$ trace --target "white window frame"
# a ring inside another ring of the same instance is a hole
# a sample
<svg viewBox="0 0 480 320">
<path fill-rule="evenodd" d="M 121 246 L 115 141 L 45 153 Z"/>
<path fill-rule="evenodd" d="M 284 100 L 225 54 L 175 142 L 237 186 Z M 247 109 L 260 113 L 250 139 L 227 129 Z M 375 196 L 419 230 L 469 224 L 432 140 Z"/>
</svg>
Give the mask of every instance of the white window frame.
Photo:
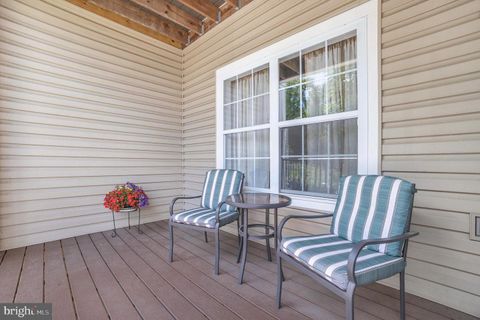
<svg viewBox="0 0 480 320">
<path fill-rule="evenodd" d="M 278 92 L 279 88 L 278 67 L 281 58 L 353 30 L 357 31 L 357 60 L 358 110 L 348 112 L 350 117 L 358 117 L 358 174 L 380 174 L 380 141 L 381 137 L 380 124 L 380 90 L 379 73 L 380 69 L 379 52 L 379 7 L 378 0 L 371 0 L 365 3 L 249 55 L 221 68 L 216 71 L 216 168 L 224 168 L 224 134 L 266 128 L 270 129 L 270 189 L 252 188 L 245 188 L 245 191 L 250 191 L 280 193 L 280 128 L 285 127 L 286 121 L 279 121 L 279 109 Z M 243 128 L 223 130 L 224 123 L 223 114 L 223 81 L 265 64 L 269 64 L 270 76 L 270 122 L 266 124 Z M 335 199 L 284 193 L 292 198 L 292 206 L 329 212 L 333 211 L 336 201 Z M 345 117 L 346 112 L 339 114 L 306 118 L 288 121 L 288 126 L 312 123 L 318 123 L 320 117 L 325 121 L 331 121 Z"/>
</svg>

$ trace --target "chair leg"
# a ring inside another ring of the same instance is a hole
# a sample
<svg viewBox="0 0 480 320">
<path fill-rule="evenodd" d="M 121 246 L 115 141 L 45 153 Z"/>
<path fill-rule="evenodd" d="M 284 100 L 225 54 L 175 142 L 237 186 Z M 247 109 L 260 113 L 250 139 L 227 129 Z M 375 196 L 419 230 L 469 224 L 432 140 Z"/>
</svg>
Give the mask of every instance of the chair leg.
<svg viewBox="0 0 480 320">
<path fill-rule="evenodd" d="M 405 320 L 405 277 L 405 271 L 402 271 L 400 274 L 400 318 L 401 320 Z"/>
<path fill-rule="evenodd" d="M 277 251 L 277 283 L 276 302 L 277 308 L 281 308 L 281 298 L 282 290 L 283 278 L 282 261 L 280 255 Z"/>
<path fill-rule="evenodd" d="M 346 319 L 349 320 L 354 320 L 354 300 L 355 288 L 355 284 L 351 282 L 350 282 L 347 287 L 346 306 Z"/>
<path fill-rule="evenodd" d="M 208 243 L 208 236 L 206 231 L 204 232 L 205 242 Z"/>
<path fill-rule="evenodd" d="M 173 233 L 173 226 L 170 221 L 169 224 L 169 261 L 172 262 L 173 262 L 173 248 L 174 244 Z"/>
<path fill-rule="evenodd" d="M 219 228 L 217 227 L 215 231 L 215 246 L 216 250 L 215 255 L 215 275 L 219 275 L 219 267 L 220 249 L 220 245 L 219 232 Z"/>
</svg>

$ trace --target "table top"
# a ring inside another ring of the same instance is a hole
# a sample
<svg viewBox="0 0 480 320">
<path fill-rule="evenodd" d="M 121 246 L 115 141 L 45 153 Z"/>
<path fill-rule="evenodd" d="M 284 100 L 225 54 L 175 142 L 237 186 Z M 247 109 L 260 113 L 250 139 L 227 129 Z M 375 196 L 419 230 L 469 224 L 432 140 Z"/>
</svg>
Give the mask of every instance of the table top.
<svg viewBox="0 0 480 320">
<path fill-rule="evenodd" d="M 225 202 L 230 205 L 240 208 L 249 209 L 261 209 L 280 208 L 289 206 L 291 203 L 291 198 L 286 196 L 277 194 L 269 193 L 242 193 L 228 196 Z"/>
</svg>

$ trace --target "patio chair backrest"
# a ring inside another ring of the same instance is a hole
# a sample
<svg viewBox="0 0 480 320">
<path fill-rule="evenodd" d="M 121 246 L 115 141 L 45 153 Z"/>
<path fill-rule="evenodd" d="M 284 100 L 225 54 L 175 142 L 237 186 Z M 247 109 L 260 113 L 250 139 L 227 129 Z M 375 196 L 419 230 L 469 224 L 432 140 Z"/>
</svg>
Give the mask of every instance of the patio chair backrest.
<svg viewBox="0 0 480 320">
<path fill-rule="evenodd" d="M 407 181 L 395 177 L 371 175 L 365 176 L 354 175 L 341 178 L 337 202 L 332 221 L 331 232 L 338 236 L 353 242 L 357 242 L 366 239 L 375 239 L 396 236 L 409 231 L 415 189 L 415 185 Z M 370 249 L 393 256 L 402 256 L 403 242 L 394 242 L 396 243 L 366 246 Z"/>
<path fill-rule="evenodd" d="M 230 169 L 215 169 L 207 172 L 202 194 L 201 203 L 202 207 L 216 210 L 219 203 L 225 200 L 227 196 L 241 192 L 244 176 L 242 172 Z M 235 207 L 224 205 L 225 210 L 230 211 L 236 211 Z"/>
</svg>

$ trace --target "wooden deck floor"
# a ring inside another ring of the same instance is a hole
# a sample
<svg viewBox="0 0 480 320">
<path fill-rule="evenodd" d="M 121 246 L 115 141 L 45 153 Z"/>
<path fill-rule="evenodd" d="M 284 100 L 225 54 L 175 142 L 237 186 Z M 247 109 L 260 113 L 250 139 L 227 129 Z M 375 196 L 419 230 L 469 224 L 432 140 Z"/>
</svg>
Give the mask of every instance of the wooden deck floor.
<svg viewBox="0 0 480 320">
<path fill-rule="evenodd" d="M 213 276 L 213 240 L 206 244 L 199 232 L 176 229 L 175 263 L 167 263 L 167 238 L 166 221 L 143 225 L 144 234 L 137 234 L 136 229 L 120 229 L 116 238 L 111 238 L 110 232 L 99 233 L 0 252 L 0 302 L 52 302 L 54 319 L 216 319 L 220 320 L 231 319 L 343 319 L 344 307 L 342 300 L 304 276 L 288 268 L 285 273 L 287 280 L 284 285 L 283 308 L 278 311 L 274 306 L 275 280 L 275 264 L 266 260 L 264 247 L 253 242 L 250 247 L 244 285 L 237 285 L 237 278 L 239 267 L 236 263 L 236 237 L 226 233 L 222 234 L 221 276 Z M 376 284 L 357 290 L 357 319 L 399 319 L 397 294 L 396 290 Z M 407 295 L 407 319 L 475 319 L 470 316 L 418 297 Z"/>
</svg>

